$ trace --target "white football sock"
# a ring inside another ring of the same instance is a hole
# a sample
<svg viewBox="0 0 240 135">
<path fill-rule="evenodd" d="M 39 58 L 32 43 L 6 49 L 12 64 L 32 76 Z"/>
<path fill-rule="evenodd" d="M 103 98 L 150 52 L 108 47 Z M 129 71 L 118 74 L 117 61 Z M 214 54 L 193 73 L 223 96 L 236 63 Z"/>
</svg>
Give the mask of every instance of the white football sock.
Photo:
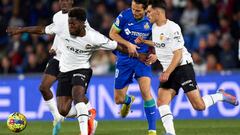
<svg viewBox="0 0 240 135">
<path fill-rule="evenodd" d="M 66 116 L 68 118 L 76 118 L 77 116 L 77 111 L 75 107 L 76 106 L 71 106 L 71 108 L 69 112 Z"/>
<path fill-rule="evenodd" d="M 79 123 L 80 131 L 81 131 L 81 135 L 88 135 L 88 110 L 86 104 L 83 102 L 79 102 L 81 103 L 77 103 L 75 106 L 75 107 L 77 111 L 77 115 Z"/>
<path fill-rule="evenodd" d="M 47 101 L 45 101 L 46 105 L 49 107 L 49 111 L 50 111 L 54 118 L 55 119 L 60 119 L 62 117 L 59 112 L 57 108 L 57 106 L 55 101 L 53 98 Z"/>
<path fill-rule="evenodd" d="M 86 103 L 87 107 L 88 110 L 94 109 L 93 108 L 91 104 L 89 100 L 87 104 Z"/>
<path fill-rule="evenodd" d="M 168 105 L 163 105 L 158 108 L 159 110 L 159 114 L 160 112 L 161 119 L 163 123 L 163 125 L 165 129 L 166 133 L 170 133 L 174 135 L 176 134 L 175 132 L 173 120 L 173 116 L 171 110 L 170 111 L 170 106 Z"/>
<path fill-rule="evenodd" d="M 205 108 L 207 108 L 211 106 L 219 101 L 223 101 L 223 95 L 220 93 L 215 93 L 217 94 L 207 95 L 203 97 L 202 98 L 205 104 Z"/>
</svg>

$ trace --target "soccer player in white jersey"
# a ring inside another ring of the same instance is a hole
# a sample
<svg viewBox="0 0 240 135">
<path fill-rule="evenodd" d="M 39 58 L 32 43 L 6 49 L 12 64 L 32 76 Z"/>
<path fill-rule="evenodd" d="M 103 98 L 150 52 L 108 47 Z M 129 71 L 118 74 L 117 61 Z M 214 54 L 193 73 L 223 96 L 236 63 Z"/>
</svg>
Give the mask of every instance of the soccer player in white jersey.
<svg viewBox="0 0 240 135">
<path fill-rule="evenodd" d="M 62 51 L 63 49 L 59 64 L 60 66 L 60 71 L 58 87 L 58 92 L 66 97 L 73 99 L 75 106 L 75 112 L 78 119 L 81 133 L 81 135 L 87 135 L 88 133 L 87 123 L 89 114 L 87 108 L 87 104 L 86 106 L 87 101 L 85 95 L 90 79 L 92 75 L 92 70 L 89 61 L 91 56 L 93 52 L 99 49 L 110 50 L 120 49 L 116 42 L 109 39 L 98 32 L 88 28 L 87 29 L 85 24 L 86 18 L 86 13 L 83 9 L 79 8 L 72 8 L 68 14 L 69 18 L 68 22 L 69 26 L 69 31 L 62 30 L 62 28 L 57 26 L 53 24 L 45 28 L 45 33 L 50 34 L 55 33 L 61 38 L 65 45 L 61 47 Z"/>
<path fill-rule="evenodd" d="M 70 107 L 71 106 L 61 105 L 66 102 L 61 103 L 59 102 L 64 100 L 59 100 L 58 103 L 60 106 L 59 105 L 57 109 L 57 106 L 53 97 L 53 94 L 50 89 L 56 80 L 59 73 L 59 62 L 61 55 L 60 47 L 63 45 L 60 38 L 56 35 L 54 39 L 53 45 L 50 51 L 48 52 L 55 53 L 55 56 L 51 59 L 49 61 L 44 72 L 41 83 L 39 88 L 42 95 L 54 119 L 53 124 L 53 129 L 52 133 L 53 135 L 57 135 L 59 131 L 63 118 L 60 114 L 70 114 L 67 116 L 71 117 L 71 110 L 69 113 L 68 111 Z M 68 11 L 72 8 L 73 2 L 73 0 L 59 0 L 59 4 L 61 8 L 61 11 L 57 12 L 53 17 L 53 23 L 56 25 L 61 26 L 62 29 L 68 29 Z M 35 26 L 33 27 L 23 28 L 17 27 L 19 28 L 8 28 L 7 32 L 11 34 L 12 35 L 27 32 L 38 34 L 44 34 L 45 32 L 45 27 Z M 89 101 L 88 104 L 88 109 L 91 114 L 91 117 L 89 117 L 89 133 L 94 134 L 95 130 L 96 130 L 97 122 L 95 119 L 96 115 L 96 111 L 91 105 Z M 86 25 L 90 30 L 91 28 L 86 20 Z M 61 113 L 59 113 L 58 109 L 59 108 L 60 112 Z M 57 101 L 59 98 L 58 97 L 57 95 Z"/>
<path fill-rule="evenodd" d="M 165 13 L 166 8 L 166 4 L 164 0 L 151 0 L 148 6 L 150 23 L 154 23 L 152 29 L 152 41 L 145 40 L 139 36 L 135 41 L 137 43 L 145 43 L 149 45 L 154 47 L 159 60 L 163 67 L 163 72 L 160 77 L 160 84 L 158 92 L 158 102 L 157 100 L 158 107 L 165 130 L 167 135 L 176 135 L 173 122 L 173 117 L 169 105 L 174 96 L 178 94 L 180 88 L 182 88 L 186 94 L 190 102 L 195 110 L 202 111 L 219 101 L 224 101 L 233 105 L 238 106 L 238 100 L 233 96 L 225 92 L 222 89 L 218 90 L 216 94 L 208 95 L 201 97 L 195 78 L 195 74 L 192 66 L 193 62 L 190 54 L 184 46 L 184 42 L 182 34 L 179 25 L 170 20 L 167 19 Z"/>
</svg>

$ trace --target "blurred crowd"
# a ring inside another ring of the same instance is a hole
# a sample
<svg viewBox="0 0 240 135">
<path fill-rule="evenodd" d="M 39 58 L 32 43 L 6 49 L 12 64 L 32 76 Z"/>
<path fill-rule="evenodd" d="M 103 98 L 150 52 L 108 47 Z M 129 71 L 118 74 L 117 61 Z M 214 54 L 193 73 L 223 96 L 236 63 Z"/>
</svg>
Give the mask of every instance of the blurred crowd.
<svg viewBox="0 0 240 135">
<path fill-rule="evenodd" d="M 194 66 L 196 73 L 205 73 L 209 72 L 235 70 L 239 68 L 238 50 L 238 46 L 240 38 L 240 0 L 166 0 L 167 4 L 167 15 L 169 19 L 174 21 L 181 26 L 185 41 L 185 45 L 191 53 L 195 64 Z M 20 73 L 38 73 L 43 72 L 48 61 L 52 56 L 49 55 L 48 51 L 52 44 L 54 36 L 44 35 L 36 35 L 26 33 L 9 37 L 5 31 L 8 26 L 14 26 L 19 27 L 24 26 L 47 25 L 51 23 L 53 15 L 60 10 L 57 0 L 0 0 L 0 74 Z M 92 27 L 107 36 L 115 17 L 123 10 L 129 7 L 131 0 L 75 0 L 75 6 L 78 6 L 86 8 L 88 12 L 88 21 Z M 111 52 L 101 51 L 97 51 L 92 57 L 91 62 L 95 75 L 100 75 L 114 72 L 115 57 Z M 154 71 L 160 71 L 161 67 L 159 63 L 155 63 L 152 67 Z"/>
</svg>

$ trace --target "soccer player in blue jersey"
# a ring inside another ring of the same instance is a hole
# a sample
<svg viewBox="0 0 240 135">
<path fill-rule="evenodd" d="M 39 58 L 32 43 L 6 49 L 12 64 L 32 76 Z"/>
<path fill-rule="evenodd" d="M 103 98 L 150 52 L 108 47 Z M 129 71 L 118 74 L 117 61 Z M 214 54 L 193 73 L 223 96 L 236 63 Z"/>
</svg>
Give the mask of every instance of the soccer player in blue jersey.
<svg viewBox="0 0 240 135">
<path fill-rule="evenodd" d="M 119 44 L 127 48 L 129 54 L 127 55 L 118 51 L 114 53 L 117 55 L 117 58 L 115 76 L 115 87 L 114 96 L 116 104 L 123 104 L 120 113 L 123 118 L 126 117 L 135 98 L 132 96 L 126 94 L 129 84 L 133 82 L 134 77 L 138 82 L 142 96 L 144 100 L 144 106 L 145 112 L 148 122 L 148 135 L 156 135 L 156 108 L 155 101 L 152 96 L 150 91 L 151 77 L 151 67 L 133 56 L 140 56 L 141 53 L 145 54 L 149 52 L 149 48 L 146 44 L 141 44 L 135 45 L 134 41 L 139 35 L 145 39 L 149 39 L 151 35 L 151 24 L 148 19 L 145 15 L 145 10 L 147 6 L 147 0 L 132 0 L 131 8 L 122 11 L 116 19 L 110 31 L 109 36 Z M 154 61 L 156 55 L 150 54 L 147 58 Z M 151 64 L 151 61 L 148 63 Z"/>
</svg>

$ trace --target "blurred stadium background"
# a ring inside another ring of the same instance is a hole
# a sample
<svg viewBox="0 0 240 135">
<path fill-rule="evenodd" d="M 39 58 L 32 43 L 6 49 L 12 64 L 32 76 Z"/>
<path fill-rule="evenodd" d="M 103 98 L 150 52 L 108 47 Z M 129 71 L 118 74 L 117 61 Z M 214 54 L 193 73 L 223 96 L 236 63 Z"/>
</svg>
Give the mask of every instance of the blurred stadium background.
<svg viewBox="0 0 240 135">
<path fill-rule="evenodd" d="M 31 121 L 25 131 L 19 134 L 24 135 L 40 134 L 45 135 L 51 134 L 52 118 L 38 90 L 38 86 L 41 78 L 41 74 L 50 58 L 48 50 L 51 46 L 54 37 L 45 35 L 40 36 L 27 34 L 17 35 L 10 38 L 5 31 L 8 26 L 22 26 L 47 25 L 51 23 L 53 14 L 60 10 L 57 0 L 0 0 L 0 107 L 0 135 L 7 135 L 11 133 L 6 128 L 5 120 L 11 112 L 22 112 Z M 172 20 L 178 23 L 182 28 L 187 48 L 192 54 L 195 63 L 194 67 L 202 94 L 214 93 L 216 89 L 223 88 L 234 94 L 240 99 L 240 44 L 240 0 L 167 0 L 167 16 Z M 141 135 L 145 134 L 146 125 L 142 102 L 138 86 L 136 83 L 130 85 L 129 92 L 137 97 L 132 109 L 133 112 L 123 122 L 118 113 L 120 106 L 115 105 L 113 98 L 113 93 L 115 56 L 111 52 L 99 51 L 93 55 L 91 62 L 94 72 L 94 76 L 88 91 L 89 98 L 93 105 L 97 110 L 97 118 L 100 122 L 97 133 L 97 135 L 120 135 L 124 134 L 129 135 Z M 173 113 L 176 119 L 176 130 L 179 135 L 240 135 L 240 106 L 233 107 L 223 103 L 219 103 L 215 106 L 203 112 L 194 111 L 182 92 L 174 99 L 174 101 L 171 105 Z M 85 7 L 88 12 L 88 21 L 92 27 L 107 36 L 110 28 L 115 17 L 124 9 L 129 7 L 131 0 L 75 0 L 75 6 Z M 158 79 L 157 75 L 161 70 L 160 63 L 156 63 L 152 66 L 153 72 L 152 90 L 155 100 L 157 95 Z M 63 127 L 62 134 L 78 134 L 78 124 L 71 121 L 64 123 Z M 158 124 L 158 134 L 163 133 L 160 118 Z M 56 87 L 51 88 L 55 91 Z"/>
</svg>

